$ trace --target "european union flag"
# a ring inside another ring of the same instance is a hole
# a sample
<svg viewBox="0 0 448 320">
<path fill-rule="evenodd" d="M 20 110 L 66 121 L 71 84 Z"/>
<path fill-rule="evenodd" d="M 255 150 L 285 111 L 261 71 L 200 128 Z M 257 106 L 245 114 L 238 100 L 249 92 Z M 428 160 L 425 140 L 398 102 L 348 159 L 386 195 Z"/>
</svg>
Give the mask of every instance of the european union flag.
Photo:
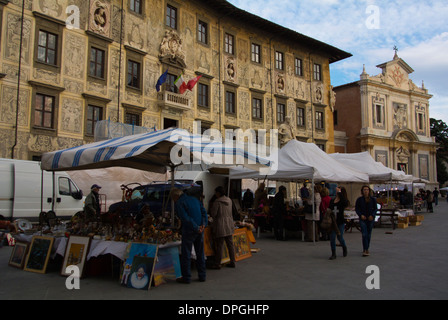
<svg viewBox="0 0 448 320">
<path fill-rule="evenodd" d="M 160 91 L 160 87 L 164 82 L 165 84 L 168 72 L 168 68 L 159 78 L 156 84 L 156 89 L 158 93 Z"/>
</svg>

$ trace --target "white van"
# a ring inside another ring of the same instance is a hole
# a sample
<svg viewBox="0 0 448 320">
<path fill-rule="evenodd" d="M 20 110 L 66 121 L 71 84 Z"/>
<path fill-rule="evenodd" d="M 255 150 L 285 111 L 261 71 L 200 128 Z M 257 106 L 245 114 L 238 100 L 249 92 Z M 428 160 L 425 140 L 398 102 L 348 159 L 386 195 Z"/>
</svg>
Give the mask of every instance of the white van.
<svg viewBox="0 0 448 320">
<path fill-rule="evenodd" d="M 14 220 L 19 218 L 23 218 L 32 221 L 38 221 L 40 212 L 54 211 L 57 217 L 63 219 L 72 217 L 76 213 L 83 210 L 85 196 L 84 198 L 82 193 L 66 172 L 56 172 L 54 173 L 41 170 L 40 162 L 19 160 L 4 159 L 0 159 L 0 218 Z"/>
<path fill-rule="evenodd" d="M 180 170 L 175 172 L 175 181 L 182 183 L 195 183 L 201 186 L 203 191 L 204 199 L 203 203 L 205 208 L 208 209 L 209 201 L 213 196 L 215 192 L 216 187 L 221 186 L 226 190 L 227 182 L 227 177 L 222 175 L 212 174 L 207 171 L 184 171 Z"/>
</svg>

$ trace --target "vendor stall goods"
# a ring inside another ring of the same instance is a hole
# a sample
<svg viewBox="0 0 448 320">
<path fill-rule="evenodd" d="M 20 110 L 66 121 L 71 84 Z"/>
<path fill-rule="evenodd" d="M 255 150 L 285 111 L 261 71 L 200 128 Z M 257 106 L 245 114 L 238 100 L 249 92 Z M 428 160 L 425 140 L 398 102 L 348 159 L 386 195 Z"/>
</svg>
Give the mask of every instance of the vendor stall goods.
<svg viewBox="0 0 448 320">
<path fill-rule="evenodd" d="M 26 259 L 24 270 L 34 272 L 41 273 L 45 273 L 50 256 L 51 250 L 53 246 L 54 237 L 42 236 L 33 236 L 31 243 L 29 252 Z"/>
<path fill-rule="evenodd" d="M 28 253 L 29 244 L 25 242 L 23 242 L 17 241 L 12 251 L 9 262 L 9 265 L 21 269 L 23 269 L 27 253 Z"/>
<path fill-rule="evenodd" d="M 70 235 L 69 239 L 67 244 L 61 271 L 61 275 L 68 276 L 72 274 L 66 271 L 68 266 L 72 266 L 73 265 L 78 267 L 80 272 L 81 278 L 84 274 L 85 266 L 87 260 L 87 256 L 90 248 L 91 241 L 91 237 Z"/>
</svg>

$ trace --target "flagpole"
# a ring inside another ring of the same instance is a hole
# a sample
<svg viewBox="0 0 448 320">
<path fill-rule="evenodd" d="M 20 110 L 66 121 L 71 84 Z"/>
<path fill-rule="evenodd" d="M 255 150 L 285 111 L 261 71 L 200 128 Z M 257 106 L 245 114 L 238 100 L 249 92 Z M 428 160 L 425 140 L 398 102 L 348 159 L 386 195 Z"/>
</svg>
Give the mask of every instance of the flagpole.
<svg viewBox="0 0 448 320">
<path fill-rule="evenodd" d="M 120 41 L 119 60 L 118 83 L 118 88 L 117 107 L 117 122 L 120 123 L 120 104 L 121 78 L 121 69 L 122 51 L 123 31 L 123 22 L 124 18 L 123 14 L 124 10 L 124 0 L 122 0 L 121 7 L 121 15 L 120 34 Z"/>
</svg>

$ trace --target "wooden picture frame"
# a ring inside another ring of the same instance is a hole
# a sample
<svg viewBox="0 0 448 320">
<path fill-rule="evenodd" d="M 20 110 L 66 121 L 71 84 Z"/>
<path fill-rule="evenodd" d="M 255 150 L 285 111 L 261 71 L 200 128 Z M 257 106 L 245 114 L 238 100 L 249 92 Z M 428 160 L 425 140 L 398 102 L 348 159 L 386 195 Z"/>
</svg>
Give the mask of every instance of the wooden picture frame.
<svg viewBox="0 0 448 320">
<path fill-rule="evenodd" d="M 83 277 L 87 260 L 87 256 L 90 249 L 91 241 L 91 237 L 85 236 L 70 235 L 68 239 L 65 251 L 64 258 L 61 270 L 61 276 L 69 276 L 73 273 L 67 273 L 66 270 L 68 266 L 74 265 L 78 267 L 80 272 L 80 276 Z"/>
<path fill-rule="evenodd" d="M 27 271 L 39 273 L 45 273 L 47 267 L 54 241 L 54 237 L 44 236 L 33 236 L 27 256 L 26 261 L 24 266 L 24 270 Z"/>
<path fill-rule="evenodd" d="M 250 244 L 247 236 L 246 229 L 247 228 L 242 228 L 235 230 L 233 236 L 233 240 L 235 251 L 235 261 L 238 261 L 251 257 L 252 255 L 250 248 Z"/>
<path fill-rule="evenodd" d="M 11 254 L 8 265 L 21 269 L 23 269 L 28 251 L 29 247 L 29 243 L 26 242 L 16 241 L 15 245 L 11 253 Z"/>
</svg>

